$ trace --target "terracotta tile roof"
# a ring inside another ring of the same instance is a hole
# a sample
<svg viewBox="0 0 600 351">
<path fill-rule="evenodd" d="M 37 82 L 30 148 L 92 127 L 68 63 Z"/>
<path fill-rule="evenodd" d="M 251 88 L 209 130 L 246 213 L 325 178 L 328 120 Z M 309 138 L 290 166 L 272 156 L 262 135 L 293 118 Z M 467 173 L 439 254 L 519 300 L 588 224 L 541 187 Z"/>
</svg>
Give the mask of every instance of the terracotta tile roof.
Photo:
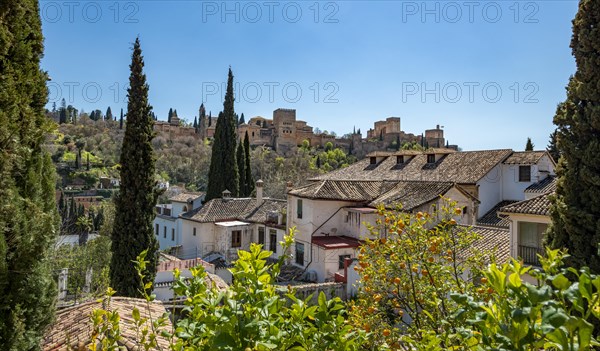
<svg viewBox="0 0 600 351">
<path fill-rule="evenodd" d="M 537 193 L 541 194 L 550 192 L 554 192 L 556 189 L 556 176 L 552 175 L 550 175 L 538 182 L 531 185 L 527 188 L 525 190 L 526 193 Z"/>
<path fill-rule="evenodd" d="M 527 165 L 536 164 L 543 156 L 548 153 L 545 151 L 525 151 L 521 152 L 514 152 L 502 163 L 507 164 L 518 164 Z"/>
<path fill-rule="evenodd" d="M 502 207 L 518 202 L 517 200 L 506 200 L 498 203 L 491 209 L 477 220 L 477 225 L 484 226 L 495 226 L 499 227 L 508 228 L 510 223 L 509 219 L 505 217 L 499 217 L 497 213 Z"/>
<path fill-rule="evenodd" d="M 397 182 L 375 181 L 348 181 L 324 180 L 311 183 L 307 185 L 289 191 L 289 194 L 300 197 L 313 199 L 336 200 L 341 200 L 362 202 L 371 201 L 395 186 Z"/>
<path fill-rule="evenodd" d="M 333 235 L 335 236 L 312 236 L 312 244 L 328 249 L 354 248 L 359 247 L 361 243 L 358 239 L 346 236 L 339 236 Z"/>
<path fill-rule="evenodd" d="M 122 339 L 120 344 L 130 350 L 136 349 L 136 333 L 133 324 L 132 312 L 134 307 L 139 308 L 141 318 L 151 318 L 154 320 L 163 315 L 166 311 L 162 303 L 157 301 L 153 302 L 148 305 L 145 300 L 132 298 L 118 297 L 113 297 L 109 306 L 102 306 L 103 302 L 92 301 L 58 311 L 55 322 L 49 327 L 44 336 L 42 343 L 42 350 L 47 351 L 69 350 L 76 349 L 86 349 L 89 343 L 93 325 L 91 322 L 91 318 L 93 310 L 103 308 L 118 311 L 120 316 L 120 328 Z M 159 345 L 164 349 L 168 349 L 169 341 L 163 337 L 159 336 L 157 340 Z M 171 330 L 171 325 L 169 320 L 167 330 Z"/>
<path fill-rule="evenodd" d="M 394 207 L 399 204 L 402 204 L 402 209 L 408 211 L 437 199 L 451 189 L 454 185 L 453 183 L 445 182 L 398 182 L 395 187 L 373 200 L 369 205 L 375 207 L 380 204 L 383 204 L 388 208 Z"/>
<path fill-rule="evenodd" d="M 316 180 L 370 180 L 391 181 L 395 180 L 418 181 L 431 181 L 452 182 L 466 184 L 473 184 L 486 175 L 491 169 L 511 155 L 513 151 L 508 149 L 492 150 L 446 153 L 434 164 L 427 163 L 427 152 L 417 154 L 407 163 L 401 167 L 396 167 L 396 157 L 391 156 L 376 165 L 370 165 L 369 157 L 349 166 L 314 178 Z"/>
<path fill-rule="evenodd" d="M 185 218 L 200 222 L 213 222 L 236 219 L 236 220 L 260 223 L 266 223 L 268 212 L 280 212 L 286 208 L 287 202 L 283 200 L 264 198 L 262 203 L 257 206 L 257 202 L 255 198 L 235 198 L 225 199 L 217 198 L 209 201 L 200 208 L 187 212 L 181 216 Z"/>
<path fill-rule="evenodd" d="M 474 232 L 480 235 L 480 238 L 473 243 L 472 248 L 483 251 L 491 251 L 497 263 L 504 263 L 508 261 L 511 256 L 510 253 L 510 231 L 507 229 L 490 227 L 476 226 L 466 226 L 460 225 L 456 228 L 462 229 L 469 228 Z M 469 254 L 465 251 L 458 254 L 462 256 Z"/>
<path fill-rule="evenodd" d="M 175 202 L 184 202 L 193 201 L 205 195 L 205 193 L 201 192 L 183 192 L 169 198 L 170 201 Z"/>
<path fill-rule="evenodd" d="M 550 192 L 533 198 L 515 203 L 504 207 L 499 210 L 503 213 L 508 213 L 529 214 L 538 215 L 549 216 L 550 212 L 550 207 L 551 205 L 550 196 L 554 193 Z"/>
</svg>

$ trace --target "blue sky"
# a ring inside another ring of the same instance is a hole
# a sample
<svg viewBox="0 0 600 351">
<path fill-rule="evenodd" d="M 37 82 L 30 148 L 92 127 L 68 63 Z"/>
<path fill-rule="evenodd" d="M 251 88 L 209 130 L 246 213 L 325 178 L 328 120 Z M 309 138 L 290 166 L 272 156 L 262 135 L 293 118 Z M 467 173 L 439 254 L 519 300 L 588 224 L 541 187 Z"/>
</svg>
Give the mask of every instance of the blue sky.
<svg viewBox="0 0 600 351">
<path fill-rule="evenodd" d="M 193 122 L 201 102 L 215 115 L 222 109 L 222 98 L 228 67 L 232 66 L 236 83 L 236 112 L 245 114 L 246 118 L 258 115 L 270 117 L 275 108 L 296 108 L 297 117 L 322 130 L 334 131 L 339 135 L 351 132 L 355 125 L 365 134 L 376 120 L 398 115 L 403 131 L 420 133 L 439 124 L 444 126 L 446 138 L 466 150 L 501 148 L 523 149 L 527 137 L 531 137 L 537 149 L 544 148 L 553 129 L 552 120 L 557 103 L 565 99 L 565 85 L 576 67 L 569 48 L 572 20 L 577 10 L 576 1 L 272 1 L 268 2 L 236 1 L 64 1 L 42 0 L 40 4 L 45 40 L 45 55 L 41 66 L 50 73 L 50 100 L 59 103 L 61 98 L 84 111 L 126 108 L 126 92 L 132 43 L 139 34 L 146 63 L 145 69 L 150 87 L 150 101 L 159 119 L 166 119 L 170 107 L 177 109 L 179 116 Z"/>
</svg>

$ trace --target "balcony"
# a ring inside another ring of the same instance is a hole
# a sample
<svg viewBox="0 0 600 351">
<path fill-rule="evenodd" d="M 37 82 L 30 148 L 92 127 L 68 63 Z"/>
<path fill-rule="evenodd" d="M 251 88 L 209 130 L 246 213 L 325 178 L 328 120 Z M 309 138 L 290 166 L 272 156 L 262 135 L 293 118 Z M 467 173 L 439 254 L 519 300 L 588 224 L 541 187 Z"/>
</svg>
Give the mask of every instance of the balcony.
<svg viewBox="0 0 600 351">
<path fill-rule="evenodd" d="M 518 256 L 522 259 L 525 264 L 536 266 L 540 266 L 538 255 L 544 256 L 545 252 L 543 248 L 539 247 L 528 246 L 518 245 Z"/>
</svg>

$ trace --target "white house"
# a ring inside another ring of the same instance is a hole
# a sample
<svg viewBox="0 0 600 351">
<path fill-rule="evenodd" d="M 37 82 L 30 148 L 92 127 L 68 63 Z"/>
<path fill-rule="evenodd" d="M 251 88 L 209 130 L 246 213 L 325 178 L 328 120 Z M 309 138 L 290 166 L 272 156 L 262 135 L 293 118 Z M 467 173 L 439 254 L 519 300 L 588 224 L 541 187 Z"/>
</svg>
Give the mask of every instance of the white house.
<svg viewBox="0 0 600 351">
<path fill-rule="evenodd" d="M 169 198 L 171 204 L 158 204 L 155 208 L 156 212 L 156 216 L 153 223 L 154 229 L 154 233 L 159 243 L 161 250 L 172 247 L 176 247 L 181 245 L 182 241 L 180 233 L 180 221 L 178 221 L 179 216 L 183 213 L 199 208 L 201 205 L 205 195 L 204 193 L 182 192 Z"/>
<path fill-rule="evenodd" d="M 391 209 L 401 203 L 405 212 L 431 211 L 432 206 L 441 206 L 441 195 L 457 202 L 463 213 L 455 218 L 460 225 L 476 225 L 489 236 L 494 235 L 508 239 L 507 230 L 508 222 L 496 216 L 496 210 L 507 201 L 514 202 L 524 200 L 526 189 L 554 174 L 554 162 L 546 151 L 516 152 L 509 150 L 494 150 L 463 152 L 444 149 L 434 149 L 425 151 L 404 150 L 397 152 L 378 152 L 368 155 L 366 159 L 339 170 L 315 178 L 308 185 L 288 190 L 288 226 L 297 228 L 295 251 L 295 264 L 316 275 L 318 281 L 327 281 L 335 279 L 335 275 L 343 272 L 345 258 L 355 258 L 356 249 L 369 234 L 364 223 L 375 223 L 376 216 L 375 209 L 379 203 Z M 492 224 L 479 222 L 487 216 L 495 218 Z"/>
<path fill-rule="evenodd" d="M 203 257 L 209 261 L 216 259 L 223 259 L 226 263 L 236 259 L 238 249 L 249 250 L 250 243 L 264 244 L 264 248 L 274 252 L 273 257 L 277 257 L 282 253 L 280 244 L 286 231 L 285 220 L 286 200 L 263 198 L 263 182 L 259 180 L 256 184 L 256 198 L 232 198 L 229 192 L 225 191 L 222 198 L 210 200 L 201 207 L 185 213 L 179 217 L 180 222 L 181 248 L 177 255 L 185 258 L 192 257 Z"/>
</svg>

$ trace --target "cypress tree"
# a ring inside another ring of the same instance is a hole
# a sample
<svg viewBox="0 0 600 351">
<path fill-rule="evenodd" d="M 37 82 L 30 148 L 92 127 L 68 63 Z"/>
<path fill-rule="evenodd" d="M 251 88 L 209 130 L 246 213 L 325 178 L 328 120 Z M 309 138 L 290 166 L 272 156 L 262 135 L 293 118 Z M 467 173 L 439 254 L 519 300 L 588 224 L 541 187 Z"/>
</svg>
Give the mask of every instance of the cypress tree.
<svg viewBox="0 0 600 351">
<path fill-rule="evenodd" d="M 107 109 L 105 116 L 105 120 L 108 121 L 112 121 L 113 119 L 113 115 L 110 107 L 110 105 Z"/>
<path fill-rule="evenodd" d="M 209 111 L 208 124 L 209 128 L 212 124 L 212 113 L 213 112 Z"/>
<path fill-rule="evenodd" d="M 245 122 L 245 120 L 244 113 L 242 113 L 240 118 L 239 120 L 239 124 L 244 124 Z"/>
<path fill-rule="evenodd" d="M 244 166 L 245 173 L 245 177 L 244 177 L 246 185 L 245 186 L 246 196 L 251 196 L 251 195 L 255 188 L 254 180 L 252 176 L 252 172 L 250 158 L 250 146 L 248 132 L 246 130 L 244 139 L 245 163 L 245 168 Z"/>
<path fill-rule="evenodd" d="M 116 294 L 121 296 L 140 297 L 140 284 L 154 281 L 156 270 L 158 244 L 153 232 L 154 209 L 158 195 L 155 177 L 155 161 L 151 141 L 154 136 L 151 112 L 152 108 L 148 102 L 148 92 L 149 88 L 143 71 L 144 63 L 139 38 L 136 38 L 133 50 L 128 92 L 127 119 L 120 160 L 120 175 L 121 183 L 120 190 L 115 200 L 115 211 L 114 226 L 112 234 L 112 256 L 110 266 L 110 280 L 112 288 L 116 290 Z M 132 262 L 142 251 L 148 249 L 147 258 L 150 262 L 147 268 L 145 282 L 140 282 Z"/>
<path fill-rule="evenodd" d="M 552 225 L 548 233 L 547 241 L 553 248 L 567 248 L 570 255 L 570 264 L 575 267 L 589 266 L 591 271 L 596 274 L 600 273 L 600 258 L 598 254 L 600 243 L 600 145 L 598 138 L 600 131 L 600 61 L 600 2 L 593 0 L 580 0 L 579 9 L 573 22 L 573 34 L 570 46 L 576 61 L 577 71 L 568 83 L 566 100 L 558 106 L 553 122 L 557 125 L 557 146 L 561 153 L 557 169 L 558 180 L 556 192 L 551 210 Z"/>
<path fill-rule="evenodd" d="M 209 171 L 206 201 L 216 198 L 221 197 L 223 190 L 229 190 L 233 196 L 237 196 L 239 192 L 239 174 L 236 159 L 236 126 L 234 106 L 233 85 L 233 75 L 230 67 L 228 74 L 228 82 L 224 102 L 224 109 L 217 119 Z"/>
<path fill-rule="evenodd" d="M 239 175 L 239 197 L 248 197 L 247 190 L 247 185 L 245 179 L 246 172 L 245 171 L 245 155 L 243 141 L 239 140 L 236 153 L 236 159 Z"/>
<path fill-rule="evenodd" d="M 168 120 L 167 120 L 170 124 L 171 120 L 171 119 L 173 115 L 173 110 L 174 109 L 170 108 L 168 114 Z"/>
<path fill-rule="evenodd" d="M 193 124 L 193 127 L 196 131 L 198 127 L 197 119 L 197 116 L 195 116 Z"/>
<path fill-rule="evenodd" d="M 532 139 L 528 137 L 527 140 L 525 148 L 525 151 L 532 151 L 534 150 L 534 146 L 531 140 Z"/>
<path fill-rule="evenodd" d="M 557 145 L 557 133 L 558 135 L 557 129 L 550 134 L 549 141 L 549 143 L 547 147 L 547 150 L 554 160 L 557 163 L 560 157 L 560 152 Z"/>
<path fill-rule="evenodd" d="M 121 110 L 119 122 L 119 129 L 123 129 L 123 118 L 124 118 L 123 114 L 123 110 L 121 107 Z"/>
<path fill-rule="evenodd" d="M 67 123 L 68 118 L 67 117 L 67 113 L 66 102 L 64 98 L 63 98 L 61 102 L 61 107 L 59 113 L 59 123 L 62 124 Z"/>
<path fill-rule="evenodd" d="M 43 40 L 38 0 L 22 0 L 18 1 L 1 1 L 0 6 L 0 94 L 0 295 L 0 348 L 4 350 L 38 350 L 43 332 L 53 319 L 57 291 L 49 264 L 48 252 L 55 243 L 59 228 L 55 195 L 55 170 L 49 155 L 43 147 L 45 137 L 52 129 L 52 124 L 45 114 L 45 107 L 48 97 L 46 82 L 49 76 L 39 68 L 43 53 Z"/>
</svg>

